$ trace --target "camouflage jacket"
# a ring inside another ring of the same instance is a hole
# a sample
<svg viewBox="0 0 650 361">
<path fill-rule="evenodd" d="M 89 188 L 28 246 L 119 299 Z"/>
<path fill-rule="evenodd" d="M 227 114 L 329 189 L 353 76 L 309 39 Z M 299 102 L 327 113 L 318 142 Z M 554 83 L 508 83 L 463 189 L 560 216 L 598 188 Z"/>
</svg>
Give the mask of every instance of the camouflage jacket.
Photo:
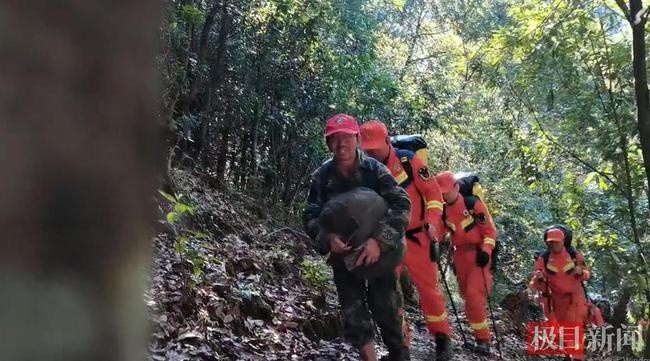
<svg viewBox="0 0 650 361">
<path fill-rule="evenodd" d="M 396 182 L 394 178 L 386 166 L 358 150 L 358 168 L 348 177 L 344 177 L 336 168 L 335 163 L 331 158 L 312 174 L 312 181 L 303 218 L 304 225 L 307 233 L 316 243 L 315 249 L 322 254 L 329 253 L 329 243 L 325 240 L 324 233 L 320 228 L 318 218 L 325 204 L 331 198 L 337 195 L 361 186 L 371 188 L 384 198 L 388 206 L 388 211 L 386 215 L 380 222 L 373 236 L 379 241 L 382 251 L 398 247 L 403 240 L 403 234 L 409 221 L 411 203 L 407 194 Z"/>
</svg>

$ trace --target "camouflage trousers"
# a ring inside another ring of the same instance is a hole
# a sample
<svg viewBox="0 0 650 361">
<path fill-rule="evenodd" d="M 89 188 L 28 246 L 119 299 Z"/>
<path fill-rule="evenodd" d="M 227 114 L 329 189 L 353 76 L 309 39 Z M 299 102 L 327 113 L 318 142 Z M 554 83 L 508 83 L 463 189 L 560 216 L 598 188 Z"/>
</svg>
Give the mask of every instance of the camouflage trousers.
<svg viewBox="0 0 650 361">
<path fill-rule="evenodd" d="M 399 311 L 401 304 L 397 290 L 397 280 L 395 272 L 390 272 L 368 280 L 359 278 L 345 269 L 334 268 L 334 279 L 343 316 L 344 334 L 347 341 L 357 347 L 364 345 L 373 339 L 375 327 L 373 323 L 373 317 L 380 330 L 383 341 L 391 354 L 398 355 L 409 352 L 404 343 L 404 339 Z"/>
</svg>

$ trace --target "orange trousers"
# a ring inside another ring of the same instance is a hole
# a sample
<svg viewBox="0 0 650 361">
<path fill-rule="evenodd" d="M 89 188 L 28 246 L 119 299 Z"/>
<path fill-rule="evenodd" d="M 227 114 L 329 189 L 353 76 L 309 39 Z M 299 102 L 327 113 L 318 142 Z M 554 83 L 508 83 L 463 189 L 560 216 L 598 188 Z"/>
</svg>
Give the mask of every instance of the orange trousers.
<svg viewBox="0 0 650 361">
<path fill-rule="evenodd" d="M 461 295 L 464 301 L 467 318 L 476 340 L 483 341 L 489 341 L 491 337 L 487 315 L 487 299 L 488 293 L 492 291 L 493 278 L 489 264 L 482 268 L 476 264 L 476 258 L 477 250 L 475 246 L 467 246 L 454 249 L 453 263 Z"/>
<path fill-rule="evenodd" d="M 431 334 L 442 333 L 450 336 L 450 330 L 444 297 L 439 288 L 438 281 L 438 265 L 431 260 L 430 253 L 431 242 L 425 232 L 421 232 L 415 235 L 418 241 L 407 238 L 407 250 L 403 263 L 397 269 L 398 274 L 401 274 L 402 267 L 406 266 L 412 281 L 418 291 L 420 304 L 428 329 Z M 408 332 L 408 324 L 404 330 Z"/>
<path fill-rule="evenodd" d="M 587 323 L 588 313 L 588 307 L 582 289 L 572 293 L 562 294 L 551 293 L 551 300 L 553 312 L 548 318 L 553 319 L 559 322 L 579 322 L 583 325 Z M 570 358 L 573 360 L 584 360 L 584 356 L 574 355 Z M 584 347 L 585 338 L 583 337 L 581 341 Z"/>
</svg>

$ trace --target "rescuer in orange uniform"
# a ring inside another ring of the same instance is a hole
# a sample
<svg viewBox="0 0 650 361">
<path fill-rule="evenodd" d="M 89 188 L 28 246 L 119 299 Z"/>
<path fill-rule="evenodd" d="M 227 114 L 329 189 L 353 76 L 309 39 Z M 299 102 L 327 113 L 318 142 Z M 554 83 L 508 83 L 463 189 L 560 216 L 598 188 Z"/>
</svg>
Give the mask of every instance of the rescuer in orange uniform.
<svg viewBox="0 0 650 361">
<path fill-rule="evenodd" d="M 361 147 L 370 156 L 385 164 L 402 187 L 407 191 L 412 204 L 410 222 L 406 230 L 407 250 L 404 262 L 419 293 L 421 306 L 429 332 L 433 335 L 436 343 L 436 361 L 449 360 L 453 354 L 450 342 L 450 331 L 444 297 L 438 287 L 437 264 L 432 258 L 432 243 L 442 239 L 444 228 L 441 218 L 443 208 L 442 197 L 437 183 L 424 161 L 410 151 L 392 148 L 386 125 L 379 121 L 373 120 L 363 124 L 360 128 L 362 140 Z M 408 338 L 408 325 L 405 323 L 405 333 Z M 400 274 L 401 266 L 396 270 Z"/>
<path fill-rule="evenodd" d="M 545 241 L 548 247 L 546 258 L 543 254 L 536 261 L 530 287 L 534 290 L 540 291 L 544 298 L 544 312 L 547 319 L 552 321 L 567 322 L 579 322 L 585 326 L 588 321 L 588 305 L 582 282 L 588 280 L 590 276 L 590 269 L 585 265 L 583 255 L 570 246 L 565 246 L 565 232 L 560 228 L 550 228 L 545 233 Z M 582 360 L 585 356 L 573 355 L 572 360 Z"/>
<path fill-rule="evenodd" d="M 491 337 L 487 317 L 487 297 L 492 288 L 493 277 L 490 269 L 492 253 L 496 244 L 496 228 L 486 206 L 479 198 L 475 196 L 473 209 L 467 209 L 465 198 L 460 192 L 453 173 L 448 171 L 439 174 L 436 178 L 445 202 L 444 220 L 446 227 L 450 231 L 453 249 L 453 263 L 461 295 L 464 299 L 466 314 L 476 340 L 475 351 L 480 354 L 489 354 Z"/>
</svg>

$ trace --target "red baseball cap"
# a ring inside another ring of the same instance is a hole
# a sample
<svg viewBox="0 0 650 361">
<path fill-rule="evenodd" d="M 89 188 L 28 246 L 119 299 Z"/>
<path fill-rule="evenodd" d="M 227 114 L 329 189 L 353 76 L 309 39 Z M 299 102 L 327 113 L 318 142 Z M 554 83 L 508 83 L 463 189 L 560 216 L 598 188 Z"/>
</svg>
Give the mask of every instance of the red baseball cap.
<svg viewBox="0 0 650 361">
<path fill-rule="evenodd" d="M 546 235 L 546 241 L 549 242 L 563 242 L 564 240 L 564 234 L 561 230 L 557 228 L 553 228 L 548 231 Z"/>
<path fill-rule="evenodd" d="M 447 193 L 454 189 L 456 182 L 456 180 L 453 172 L 449 171 L 444 171 L 436 176 L 436 180 L 438 184 L 441 193 Z"/>
<path fill-rule="evenodd" d="M 362 140 L 361 143 L 361 148 L 364 150 L 380 149 L 386 146 L 386 142 L 385 140 L 388 135 L 388 131 L 385 124 L 378 120 L 372 120 L 368 122 L 361 125 L 360 130 Z"/>
<path fill-rule="evenodd" d="M 324 133 L 325 137 L 338 133 L 353 134 L 359 134 L 359 127 L 357 122 L 355 118 L 349 115 L 345 114 L 338 114 L 333 116 L 328 119 L 326 124 Z"/>
</svg>

